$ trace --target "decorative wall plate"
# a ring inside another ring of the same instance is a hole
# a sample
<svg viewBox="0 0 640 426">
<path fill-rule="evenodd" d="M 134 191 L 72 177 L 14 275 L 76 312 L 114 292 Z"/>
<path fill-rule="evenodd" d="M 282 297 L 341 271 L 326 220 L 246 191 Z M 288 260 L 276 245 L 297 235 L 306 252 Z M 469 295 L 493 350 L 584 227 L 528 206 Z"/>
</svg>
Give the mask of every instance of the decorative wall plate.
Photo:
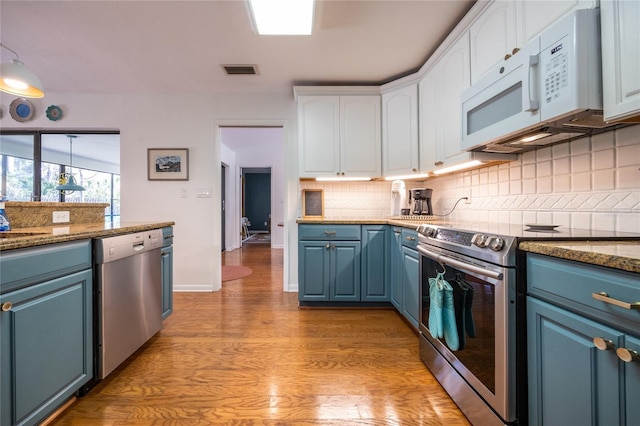
<svg viewBox="0 0 640 426">
<path fill-rule="evenodd" d="M 19 122 L 25 122 L 31 119 L 33 116 L 34 111 L 33 106 L 30 101 L 25 98 L 18 98 L 10 103 L 10 114 L 13 119 Z"/>
<path fill-rule="evenodd" d="M 56 105 L 52 105 L 47 108 L 46 113 L 47 118 L 52 121 L 56 121 L 62 118 L 63 117 L 63 113 L 60 107 Z"/>
</svg>

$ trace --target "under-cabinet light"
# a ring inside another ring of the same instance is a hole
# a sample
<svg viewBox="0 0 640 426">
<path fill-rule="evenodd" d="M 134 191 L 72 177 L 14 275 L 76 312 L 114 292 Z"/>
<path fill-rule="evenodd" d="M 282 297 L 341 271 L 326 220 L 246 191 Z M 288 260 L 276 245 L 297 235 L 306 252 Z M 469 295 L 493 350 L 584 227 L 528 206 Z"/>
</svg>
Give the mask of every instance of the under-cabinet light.
<svg viewBox="0 0 640 426">
<path fill-rule="evenodd" d="M 358 181 L 370 181 L 373 179 L 369 177 L 327 177 L 321 178 L 323 177 L 319 178 L 314 179 L 320 182 L 324 181 L 329 182 L 339 182 Z"/>
<path fill-rule="evenodd" d="M 249 0 L 250 7 L 254 21 L 258 34 L 263 35 L 311 35 L 313 26 L 314 6 L 314 0 Z"/>
<path fill-rule="evenodd" d="M 436 170 L 431 173 L 438 175 L 458 171 L 478 166 L 484 163 L 478 159 L 470 161 L 451 166 Z"/>
<path fill-rule="evenodd" d="M 425 179 L 429 177 L 429 173 L 424 173 L 420 174 L 416 174 L 402 175 L 385 177 L 384 180 L 388 181 L 399 180 L 404 180 L 421 179 Z"/>
</svg>

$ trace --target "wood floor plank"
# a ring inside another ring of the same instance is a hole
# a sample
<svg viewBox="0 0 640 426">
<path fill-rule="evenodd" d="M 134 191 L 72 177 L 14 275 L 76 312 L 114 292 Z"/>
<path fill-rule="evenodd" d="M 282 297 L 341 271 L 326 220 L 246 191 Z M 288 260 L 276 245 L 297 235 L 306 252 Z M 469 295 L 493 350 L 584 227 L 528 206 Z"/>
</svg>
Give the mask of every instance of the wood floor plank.
<svg viewBox="0 0 640 426">
<path fill-rule="evenodd" d="M 214 293 L 174 293 L 174 314 L 163 323 L 162 330 L 104 380 L 56 419 L 52 425 L 128 425 L 240 425 L 244 426 L 319 425 L 389 426 L 398 425 L 470 425 L 466 419 L 419 359 L 417 336 L 393 309 L 320 309 L 298 308 L 297 294 L 282 292 L 282 250 L 271 250 L 267 244 L 253 244 L 223 255 L 223 263 L 249 266 L 254 272 L 245 278 L 224 283 L 221 291 Z"/>
</svg>

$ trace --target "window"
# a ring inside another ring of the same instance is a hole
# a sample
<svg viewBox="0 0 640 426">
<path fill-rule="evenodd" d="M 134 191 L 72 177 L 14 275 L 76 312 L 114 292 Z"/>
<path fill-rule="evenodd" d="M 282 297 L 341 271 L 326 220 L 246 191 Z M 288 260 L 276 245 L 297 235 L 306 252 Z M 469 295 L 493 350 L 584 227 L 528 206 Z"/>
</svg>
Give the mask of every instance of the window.
<svg viewBox="0 0 640 426">
<path fill-rule="evenodd" d="M 93 133 L 73 132 L 55 133 L 33 132 L 1 132 L 0 136 L 1 184 L 1 192 L 8 200 L 15 201 L 77 202 L 94 203 L 109 203 L 105 213 L 105 221 L 112 221 L 118 218 L 120 214 L 119 138 L 119 133 Z M 64 194 L 54 189 L 58 184 L 59 175 L 64 172 L 72 173 L 78 184 L 84 187 L 85 191 Z M 68 135 L 77 136 L 70 139 Z"/>
</svg>

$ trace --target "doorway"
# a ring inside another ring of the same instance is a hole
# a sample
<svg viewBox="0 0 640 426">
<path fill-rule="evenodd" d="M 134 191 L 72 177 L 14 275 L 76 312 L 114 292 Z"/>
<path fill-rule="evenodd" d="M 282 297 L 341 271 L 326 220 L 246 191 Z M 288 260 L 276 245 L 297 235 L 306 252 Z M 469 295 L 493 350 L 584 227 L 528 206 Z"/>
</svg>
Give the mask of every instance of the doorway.
<svg viewBox="0 0 640 426">
<path fill-rule="evenodd" d="M 242 184 L 242 219 L 247 221 L 248 233 L 247 238 L 251 238 L 258 234 L 271 234 L 271 167 L 259 168 L 251 168 L 242 168 L 241 178 Z"/>
</svg>

